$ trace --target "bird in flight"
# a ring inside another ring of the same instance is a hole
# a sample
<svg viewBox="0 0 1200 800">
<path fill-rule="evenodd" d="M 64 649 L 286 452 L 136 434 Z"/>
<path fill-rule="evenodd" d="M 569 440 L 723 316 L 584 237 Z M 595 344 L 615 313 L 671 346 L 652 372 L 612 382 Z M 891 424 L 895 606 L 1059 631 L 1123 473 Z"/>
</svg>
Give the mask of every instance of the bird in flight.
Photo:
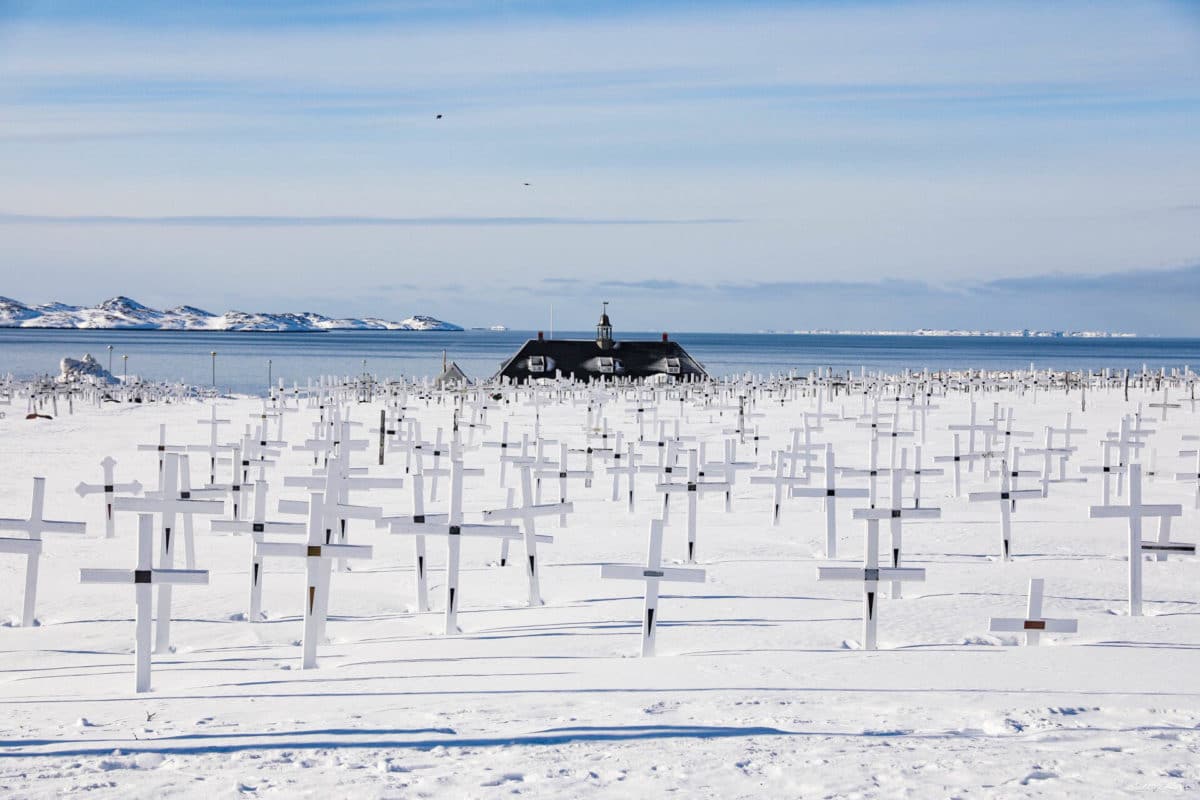
<svg viewBox="0 0 1200 800">
<path fill-rule="evenodd" d="M 441 119 L 443 118 L 443 114 L 439 113 L 437 113 L 435 118 L 440 120 Z"/>
<path fill-rule="evenodd" d="M 532 185 L 528 182 L 525 182 L 523 185 L 527 187 Z"/>
</svg>

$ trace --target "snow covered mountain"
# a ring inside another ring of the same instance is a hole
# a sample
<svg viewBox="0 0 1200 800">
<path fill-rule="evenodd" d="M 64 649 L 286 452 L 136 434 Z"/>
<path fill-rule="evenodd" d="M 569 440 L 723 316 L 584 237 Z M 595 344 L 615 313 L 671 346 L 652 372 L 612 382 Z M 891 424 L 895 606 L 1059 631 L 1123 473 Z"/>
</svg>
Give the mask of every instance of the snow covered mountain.
<svg viewBox="0 0 1200 800">
<path fill-rule="evenodd" d="M 428 316 L 418 315 L 396 322 L 376 318 L 356 319 L 338 319 L 311 312 L 293 313 L 253 313 L 229 311 L 219 315 L 191 306 L 181 306 L 163 311 L 151 308 L 125 296 L 116 296 L 94 307 L 84 307 L 55 303 L 31 306 L 6 297 L 0 297 L 0 327 L 116 329 L 146 329 L 224 331 L 290 331 L 368 330 L 461 331 L 462 327 Z"/>
</svg>

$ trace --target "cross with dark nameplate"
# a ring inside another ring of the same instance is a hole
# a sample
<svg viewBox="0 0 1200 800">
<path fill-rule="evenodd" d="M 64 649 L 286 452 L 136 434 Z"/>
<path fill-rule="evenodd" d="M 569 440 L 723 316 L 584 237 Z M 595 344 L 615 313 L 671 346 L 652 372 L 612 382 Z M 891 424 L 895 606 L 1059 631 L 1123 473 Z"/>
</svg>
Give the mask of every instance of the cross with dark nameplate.
<svg viewBox="0 0 1200 800">
<path fill-rule="evenodd" d="M 867 527 L 863 567 L 818 567 L 817 580 L 853 581 L 861 583 L 864 592 L 862 650 L 877 650 L 877 610 L 880 581 L 891 581 L 894 586 L 902 581 L 925 582 L 925 572 L 924 568 L 880 568 L 879 563 L 879 521 L 891 517 L 888 509 L 856 509 L 854 513 L 855 519 L 865 519 Z"/>
<path fill-rule="evenodd" d="M 641 580 L 645 584 L 644 607 L 642 619 L 642 641 L 641 656 L 654 657 L 656 648 L 657 615 L 660 582 L 684 582 L 703 583 L 705 579 L 705 570 L 692 568 L 672 568 L 662 566 L 662 550 L 663 524 L 661 520 L 651 520 L 646 566 L 606 564 L 601 567 L 601 579 Z"/>
<path fill-rule="evenodd" d="M 85 497 L 91 494 L 103 494 L 105 502 L 105 538 L 112 538 L 115 534 L 115 528 L 113 508 L 113 498 L 117 492 L 128 493 L 136 495 L 142 492 L 142 484 L 136 480 L 119 484 L 115 482 L 114 469 L 117 462 L 109 455 L 101 463 L 103 474 L 103 483 L 98 485 L 81 482 L 77 485 L 75 491 L 81 497 Z"/>
<path fill-rule="evenodd" d="M 208 585 L 208 572 L 203 570 L 154 569 L 152 564 L 154 528 L 153 514 L 139 513 L 138 519 L 137 561 L 135 569 L 84 568 L 80 570 L 80 582 L 86 584 L 133 584 L 135 588 L 135 693 L 149 692 L 151 685 L 151 667 L 152 645 L 151 640 L 152 612 L 152 586 L 157 585 Z"/>
<path fill-rule="evenodd" d="M 1042 616 L 1044 578 L 1031 578 L 1029 584 L 1027 615 L 1023 618 L 991 618 L 989 628 L 992 632 L 1024 632 L 1026 646 L 1038 646 L 1041 633 L 1077 633 L 1077 619 L 1060 619 L 1046 618 Z"/>
</svg>

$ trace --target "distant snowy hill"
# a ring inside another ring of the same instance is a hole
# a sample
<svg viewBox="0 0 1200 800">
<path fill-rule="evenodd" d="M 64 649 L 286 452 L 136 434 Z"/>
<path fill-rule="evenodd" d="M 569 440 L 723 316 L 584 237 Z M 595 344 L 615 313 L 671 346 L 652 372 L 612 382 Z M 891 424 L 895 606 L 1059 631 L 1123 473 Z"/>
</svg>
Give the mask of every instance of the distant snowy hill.
<svg viewBox="0 0 1200 800">
<path fill-rule="evenodd" d="M 84 307 L 55 303 L 31 306 L 6 297 L 0 297 L 0 327 L 112 329 L 142 329 L 228 331 L 270 331 L 274 332 L 344 330 L 370 330 L 461 331 L 461 327 L 432 317 L 419 315 L 396 322 L 375 318 L 359 319 L 336 319 L 312 312 L 292 313 L 250 313 L 232 310 L 220 315 L 190 306 L 181 306 L 163 311 L 150 308 L 128 297 L 118 296 L 105 301 L 94 307 Z"/>
</svg>

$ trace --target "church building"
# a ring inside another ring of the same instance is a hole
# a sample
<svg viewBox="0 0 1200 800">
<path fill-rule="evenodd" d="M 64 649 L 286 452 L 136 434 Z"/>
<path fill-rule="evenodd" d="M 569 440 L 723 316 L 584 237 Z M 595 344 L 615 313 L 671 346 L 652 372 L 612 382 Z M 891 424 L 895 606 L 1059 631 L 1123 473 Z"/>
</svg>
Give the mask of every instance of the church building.
<svg viewBox="0 0 1200 800">
<path fill-rule="evenodd" d="M 539 332 L 538 337 L 527 341 L 518 352 L 504 363 L 496 376 L 519 382 L 542 378 L 571 377 L 582 380 L 609 380 L 627 378 L 645 378 L 663 375 L 679 380 L 707 378 L 704 367 L 664 333 L 661 340 L 641 341 L 618 341 L 613 338 L 612 327 L 605 301 L 594 339 L 547 339 Z"/>
</svg>

